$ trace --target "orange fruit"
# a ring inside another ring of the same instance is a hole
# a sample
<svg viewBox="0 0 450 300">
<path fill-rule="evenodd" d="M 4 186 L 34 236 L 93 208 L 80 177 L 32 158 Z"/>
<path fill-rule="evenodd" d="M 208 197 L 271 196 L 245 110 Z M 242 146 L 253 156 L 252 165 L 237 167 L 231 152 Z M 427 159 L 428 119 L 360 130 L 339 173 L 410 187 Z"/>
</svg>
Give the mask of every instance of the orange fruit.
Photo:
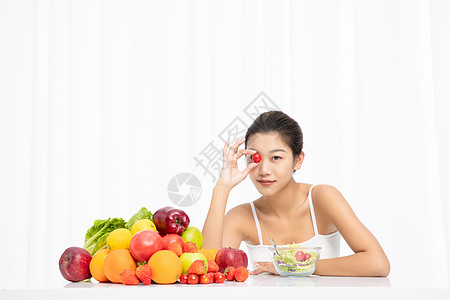
<svg viewBox="0 0 450 300">
<path fill-rule="evenodd" d="M 167 250 L 160 250 L 151 256 L 147 264 L 151 267 L 152 273 L 151 279 L 155 282 L 161 284 L 169 284 L 177 282 L 182 273 L 182 264 L 180 258 L 176 254 L 171 251 Z"/>
<path fill-rule="evenodd" d="M 218 250 L 219 249 L 212 249 L 214 248 L 209 249 L 201 248 L 198 252 L 203 254 L 206 258 L 207 260 L 211 260 L 215 261 L 215 257 Z"/>
<path fill-rule="evenodd" d="M 93 257 L 90 262 L 89 269 L 91 274 L 97 281 L 102 282 L 107 282 L 109 281 L 107 277 L 105 275 L 103 270 L 104 262 L 104 261 L 106 257 L 110 252 L 110 250 L 108 249 L 104 249 L 97 251 L 97 252 Z"/>
<path fill-rule="evenodd" d="M 134 271 L 136 269 L 137 265 L 129 250 L 125 249 L 118 249 L 110 252 L 106 257 L 104 261 L 103 270 L 104 274 L 108 280 L 114 283 L 122 283 L 120 276 L 124 269 L 130 269 Z"/>
<path fill-rule="evenodd" d="M 212 249 L 207 249 L 209 253 L 210 251 L 212 258 L 212 260 L 216 261 L 215 260 L 215 259 L 218 249 L 210 248 Z"/>
<path fill-rule="evenodd" d="M 209 249 L 202 248 L 197 251 L 202 254 L 206 257 L 207 260 L 214 260 L 213 256 L 212 255 L 209 250 Z"/>
</svg>

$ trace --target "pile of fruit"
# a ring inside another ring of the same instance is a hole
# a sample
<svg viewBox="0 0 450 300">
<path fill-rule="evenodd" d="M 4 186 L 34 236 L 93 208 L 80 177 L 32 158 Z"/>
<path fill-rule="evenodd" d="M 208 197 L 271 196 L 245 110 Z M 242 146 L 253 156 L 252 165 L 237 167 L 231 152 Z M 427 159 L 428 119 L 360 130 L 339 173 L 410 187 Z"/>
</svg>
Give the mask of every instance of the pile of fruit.
<svg viewBox="0 0 450 300">
<path fill-rule="evenodd" d="M 189 226 L 190 220 L 184 211 L 171 207 L 165 207 L 158 210 L 153 214 L 144 207 L 127 222 L 120 218 L 95 221 L 93 226 L 87 230 L 83 247 L 68 247 L 61 256 L 59 262 L 59 266 L 62 276 L 67 280 L 74 282 L 88 280 L 92 277 L 100 282 L 122 283 L 128 285 L 136 285 L 141 282 L 146 285 L 153 283 L 162 284 L 171 284 L 179 282 L 183 284 L 197 284 L 222 283 L 226 280 L 231 281 L 235 280 L 239 282 L 245 281 L 249 275 L 247 268 L 248 260 L 244 251 L 232 248 L 206 249 L 202 248 L 203 238 L 201 231 L 193 226 Z"/>
</svg>

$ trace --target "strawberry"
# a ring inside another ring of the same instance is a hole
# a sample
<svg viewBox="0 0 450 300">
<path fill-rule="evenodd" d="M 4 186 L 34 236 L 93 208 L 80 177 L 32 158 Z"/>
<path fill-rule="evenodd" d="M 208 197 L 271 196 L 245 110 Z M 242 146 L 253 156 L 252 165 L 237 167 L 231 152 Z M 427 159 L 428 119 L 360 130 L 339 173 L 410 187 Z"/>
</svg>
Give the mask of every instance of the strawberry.
<svg viewBox="0 0 450 300">
<path fill-rule="evenodd" d="M 218 273 L 214 273 L 214 282 L 217 283 L 224 283 L 225 279 L 225 275 L 223 273 L 217 272 Z"/>
<path fill-rule="evenodd" d="M 135 271 L 130 269 L 126 269 L 120 274 L 120 278 L 121 278 L 123 284 L 128 285 L 135 285 L 139 284 L 139 279 L 136 277 L 135 272 Z"/>
<path fill-rule="evenodd" d="M 225 269 L 224 274 L 225 275 L 227 280 L 229 281 L 233 281 L 234 279 L 234 274 L 236 269 L 232 266 L 229 266 Z"/>
<path fill-rule="evenodd" d="M 207 260 L 208 264 L 208 272 L 215 273 L 219 271 L 219 267 L 215 261 L 211 260 Z"/>
<path fill-rule="evenodd" d="M 138 266 L 135 272 L 136 275 L 141 282 L 146 285 L 150 285 L 151 283 L 151 275 L 152 273 L 151 268 L 148 264 L 145 264 Z"/>
<path fill-rule="evenodd" d="M 167 247 L 167 250 L 169 250 L 173 252 L 178 256 L 180 256 L 183 252 L 182 248 L 178 242 L 176 241 L 171 241 Z"/>
<path fill-rule="evenodd" d="M 244 267 L 240 267 L 235 270 L 234 275 L 236 281 L 241 282 L 245 281 L 249 276 L 249 271 Z"/>
<path fill-rule="evenodd" d="M 182 248 L 182 252 L 185 253 L 197 253 L 198 251 L 198 247 L 193 243 L 189 241 L 186 241 Z"/>
<path fill-rule="evenodd" d="M 199 275 L 206 274 L 206 269 L 205 264 L 203 260 L 195 260 L 188 269 L 187 272 L 189 274 L 194 274 Z"/>
</svg>

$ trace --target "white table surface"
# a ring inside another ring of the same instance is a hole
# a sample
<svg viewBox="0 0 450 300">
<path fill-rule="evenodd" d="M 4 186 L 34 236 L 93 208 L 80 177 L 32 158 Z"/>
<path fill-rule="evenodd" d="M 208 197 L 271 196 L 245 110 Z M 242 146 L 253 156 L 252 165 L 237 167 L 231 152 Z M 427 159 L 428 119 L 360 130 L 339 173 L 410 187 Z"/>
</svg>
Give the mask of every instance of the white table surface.
<svg viewBox="0 0 450 300">
<path fill-rule="evenodd" d="M 399 280 L 395 278 L 363 277 L 342 277 L 312 276 L 301 278 L 293 278 L 261 274 L 251 276 L 244 282 L 226 282 L 222 284 L 194 285 L 183 285 L 179 284 L 163 285 L 153 284 L 146 286 L 141 284 L 137 286 L 127 286 L 120 284 L 89 282 L 72 283 L 68 282 L 48 283 L 45 287 L 30 286 L 24 283 L 23 288 L 4 288 L 0 290 L 0 299 L 78 299 L 168 299 L 274 299 L 282 294 L 286 296 L 292 295 L 294 300 L 310 296 L 319 299 L 331 298 L 337 299 L 450 299 L 450 289 L 447 281 L 437 282 L 428 282 L 425 277 Z"/>
</svg>

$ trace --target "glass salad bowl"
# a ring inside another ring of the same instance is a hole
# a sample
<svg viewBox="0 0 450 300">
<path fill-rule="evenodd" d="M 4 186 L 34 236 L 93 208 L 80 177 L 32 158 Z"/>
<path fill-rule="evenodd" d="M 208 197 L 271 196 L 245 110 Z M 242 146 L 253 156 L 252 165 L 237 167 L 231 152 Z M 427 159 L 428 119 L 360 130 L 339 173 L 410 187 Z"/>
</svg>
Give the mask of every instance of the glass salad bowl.
<svg viewBox="0 0 450 300">
<path fill-rule="evenodd" d="M 269 247 L 272 253 L 272 261 L 277 272 L 282 276 L 309 276 L 315 271 L 318 260 L 319 260 L 321 247 L 306 247 L 296 244 L 290 244 L 286 245 L 274 247 Z"/>
</svg>

